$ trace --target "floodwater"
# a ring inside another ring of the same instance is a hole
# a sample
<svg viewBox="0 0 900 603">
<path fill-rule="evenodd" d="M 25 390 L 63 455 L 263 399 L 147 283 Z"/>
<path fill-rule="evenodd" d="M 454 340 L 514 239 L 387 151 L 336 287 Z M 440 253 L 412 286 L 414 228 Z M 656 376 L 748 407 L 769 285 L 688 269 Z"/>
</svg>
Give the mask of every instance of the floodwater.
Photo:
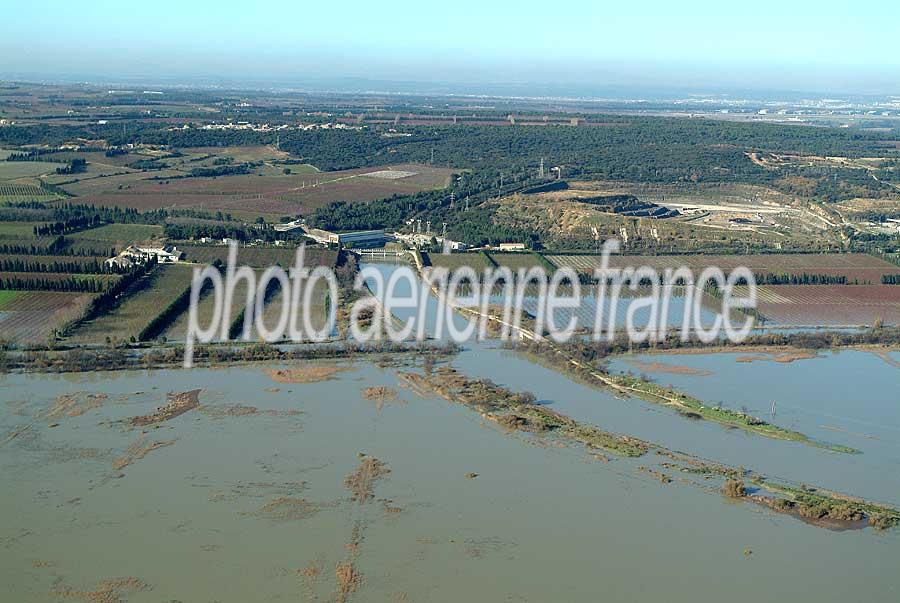
<svg viewBox="0 0 900 603">
<path fill-rule="evenodd" d="M 133 602 L 362 601 L 760 601 L 776 595 L 781 601 L 898 601 L 900 534 L 869 529 L 833 532 L 677 481 L 665 485 L 638 469 L 648 458 L 599 460 L 579 446 L 563 446 L 551 438 L 504 431 L 463 406 L 401 387 L 396 373 L 421 367 L 379 367 L 361 358 L 352 362 L 318 364 L 348 369 L 316 383 L 277 383 L 267 371 L 310 364 L 56 375 L 0 375 L 0 466 L 5 484 L 0 500 L 0 577 L 6 601 L 114 601 L 104 591 Z M 863 455 L 842 455 L 684 419 L 663 408 L 589 388 L 490 343 L 471 345 L 451 363 L 467 374 L 491 378 L 514 389 L 533 391 L 541 401 L 578 419 L 722 461 L 898 503 L 897 452 L 896 368 L 869 353 L 780 364 L 769 362 L 738 363 L 724 356 L 649 357 L 642 360 L 705 367 L 705 377 L 663 373 L 660 380 L 755 409 L 771 403 L 765 389 L 778 388 L 778 420 L 863 450 Z M 131 427 L 121 420 L 150 413 L 165 402 L 165 394 L 201 388 L 200 407 L 153 427 Z M 371 481 L 371 496 L 355 496 L 344 480 L 374 456 L 391 472 Z M 831 393 L 843 376 L 872 385 L 838 391 L 857 392 L 853 404 L 840 405 L 841 393 Z M 62 394 L 76 394 L 77 411 L 46 417 Z M 397 391 L 397 399 L 368 400 L 362 390 L 379 385 Z M 874 440 L 814 427 L 827 416 L 829 425 L 882 438 Z M 127 577 L 143 588 L 115 590 L 101 581 Z M 138 454 L 158 441 L 166 446 Z M 734 380 L 751 376 L 755 386 Z"/>
<path fill-rule="evenodd" d="M 685 296 L 685 287 L 669 286 L 660 287 L 659 302 L 654 314 L 646 304 L 640 305 L 639 300 L 650 295 L 650 288 L 639 288 L 633 291 L 624 287 L 616 297 L 610 292 L 602 307 L 598 322 L 596 286 L 580 286 L 579 306 L 575 308 L 560 307 L 545 317 L 545 324 L 549 329 L 550 321 L 560 330 L 571 321 L 576 329 L 592 332 L 599 321 L 601 331 L 609 330 L 610 319 L 615 329 L 626 327 L 629 320 L 635 329 L 643 331 L 651 325 L 655 328 L 682 328 L 686 323 L 690 331 L 699 326 L 709 329 L 724 313 L 722 302 L 705 293 L 695 299 Z M 512 301 L 512 311 L 516 310 L 517 296 L 521 295 L 522 317 L 536 316 L 542 303 L 538 286 L 531 284 L 520 288 L 512 284 L 507 287 L 495 286 L 488 297 L 488 303 L 502 308 L 507 299 L 507 290 Z M 380 291 L 383 286 L 399 297 L 422 295 L 419 290 L 414 292 L 405 278 L 388 287 L 392 275 L 396 274 L 400 266 L 396 264 L 362 264 L 380 271 L 383 283 L 379 285 L 371 278 L 367 280 L 368 287 L 380 297 L 384 297 Z M 426 333 L 446 333 L 446 326 L 441 330 L 435 319 L 438 312 L 438 302 L 432 298 L 428 305 L 429 310 L 424 321 Z M 420 320 L 415 311 L 405 308 L 395 308 L 392 313 L 403 320 L 413 319 Z M 733 309 L 729 315 L 734 329 L 740 328 L 747 318 Z M 561 287 L 558 296 L 561 301 L 573 295 L 571 287 Z M 453 323 L 464 329 L 466 322 L 457 315 Z M 471 294 L 471 290 L 464 286 L 460 288 L 460 297 Z M 411 274 L 411 269 L 408 265 L 403 268 Z"/>
</svg>

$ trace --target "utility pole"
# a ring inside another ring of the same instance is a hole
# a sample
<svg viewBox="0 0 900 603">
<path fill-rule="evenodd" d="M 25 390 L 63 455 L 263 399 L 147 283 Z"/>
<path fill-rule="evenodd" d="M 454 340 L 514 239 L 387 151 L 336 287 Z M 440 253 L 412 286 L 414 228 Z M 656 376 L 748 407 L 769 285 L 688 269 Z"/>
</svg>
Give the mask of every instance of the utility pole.
<svg viewBox="0 0 900 603">
<path fill-rule="evenodd" d="M 434 162 L 434 146 L 432 146 L 431 149 L 431 162 L 430 162 L 433 166 Z"/>
<path fill-rule="evenodd" d="M 539 178 L 542 179 L 544 178 L 544 159 L 542 156 L 540 160 L 539 174 Z"/>
<path fill-rule="evenodd" d="M 467 196 L 466 199 L 465 212 L 469 211 L 469 196 Z"/>
</svg>

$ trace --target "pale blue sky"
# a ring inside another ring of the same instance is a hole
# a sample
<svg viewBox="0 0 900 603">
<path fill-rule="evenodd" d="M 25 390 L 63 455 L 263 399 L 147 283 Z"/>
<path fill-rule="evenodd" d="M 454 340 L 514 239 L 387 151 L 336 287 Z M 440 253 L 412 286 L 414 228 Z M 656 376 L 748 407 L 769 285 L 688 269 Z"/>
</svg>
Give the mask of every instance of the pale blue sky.
<svg viewBox="0 0 900 603">
<path fill-rule="evenodd" d="M 230 3 L 157 0 L 152 3 L 45 1 L 6 7 L 0 27 L 0 74 L 22 73 L 189 78 L 199 76 L 288 80 L 332 76 L 366 77 L 375 79 L 476 82 L 601 82 L 701 86 L 705 84 L 794 89 L 900 92 L 900 2 L 886 0 L 861 3 L 797 2 L 658 1 L 601 3 L 596 1 L 494 3 L 489 1 L 459 0 L 447 3 L 401 0 L 393 2 L 320 2 L 282 1 Z"/>
</svg>

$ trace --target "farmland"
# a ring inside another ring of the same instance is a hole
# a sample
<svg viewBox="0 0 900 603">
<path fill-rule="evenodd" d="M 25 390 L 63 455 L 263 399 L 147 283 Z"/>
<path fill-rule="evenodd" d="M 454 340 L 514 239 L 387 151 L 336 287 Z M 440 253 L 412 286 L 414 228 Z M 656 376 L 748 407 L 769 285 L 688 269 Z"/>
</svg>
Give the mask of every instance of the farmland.
<svg viewBox="0 0 900 603">
<path fill-rule="evenodd" d="M 52 194 L 33 184 L 24 184 L 18 183 L 0 182 L 0 202 L 37 201 L 49 201 L 57 198 L 57 195 Z"/>
<path fill-rule="evenodd" d="M 481 253 L 473 252 L 475 253 L 456 253 L 448 255 L 436 253 L 425 254 L 429 260 L 432 266 L 445 268 L 452 272 L 464 266 L 468 266 L 474 269 L 476 273 L 480 273 L 491 266 L 489 260 Z"/>
<path fill-rule="evenodd" d="M 522 269 L 527 270 L 534 267 L 546 268 L 546 266 L 537 255 L 526 253 L 502 253 L 490 252 L 489 256 L 499 267 L 507 267 L 515 273 Z"/>
<path fill-rule="evenodd" d="M 280 247 L 239 247 L 237 257 L 238 265 L 247 265 L 257 268 L 265 268 L 278 264 L 284 267 L 294 266 L 295 261 L 296 249 Z M 196 246 L 186 245 L 177 248 L 185 254 L 184 261 L 201 264 L 211 264 L 218 259 L 223 263 L 227 261 L 229 249 L 227 246 Z M 337 251 L 311 248 L 305 251 L 305 265 L 314 267 L 318 265 L 333 266 L 337 258 Z"/>
<path fill-rule="evenodd" d="M 0 239 L 20 239 L 24 237 L 30 238 L 34 236 L 34 228 L 38 226 L 43 226 L 44 222 L 0 222 Z"/>
<path fill-rule="evenodd" d="M 80 273 L 98 273 L 102 271 L 107 256 L 42 255 L 0 254 L 0 271 L 56 272 L 69 271 Z"/>
<path fill-rule="evenodd" d="M 39 272 L 0 272 L 0 286 L 10 289 L 74 290 L 80 291 L 84 290 L 101 291 L 110 289 L 120 277 L 116 275 Z"/>
<path fill-rule="evenodd" d="M 273 216 L 305 214 L 332 201 L 362 202 L 398 195 L 403 195 L 447 186 L 452 170 L 418 165 L 398 165 L 393 170 L 411 174 L 397 179 L 367 175 L 372 173 L 383 172 L 384 168 L 364 168 L 334 172 L 312 172 L 307 169 L 299 169 L 289 174 L 268 172 L 209 177 L 187 177 L 185 172 L 166 170 L 144 173 L 137 172 L 78 181 L 64 186 L 67 191 L 89 204 L 128 207 L 144 210 L 174 207 L 224 211 L 237 215 L 264 215 Z"/>
<path fill-rule="evenodd" d="M 78 326 L 68 340 L 72 343 L 103 343 L 108 336 L 111 341 L 126 341 L 138 335 L 153 319 L 190 285 L 192 276 L 192 268 L 182 265 L 161 265 L 147 276 L 134 283 L 126 292 L 119 305 L 102 315 Z"/>
<path fill-rule="evenodd" d="M 67 239 L 101 241 L 111 243 L 138 243 L 160 238 L 162 234 L 162 227 L 157 225 L 133 224 L 108 224 L 103 226 L 74 233 L 67 235 Z"/>
<path fill-rule="evenodd" d="M 197 308 L 197 315 L 198 325 L 204 329 L 208 328 L 213 317 L 217 303 L 223 303 L 208 291 L 200 298 Z M 229 322 L 234 321 L 246 305 L 247 295 L 247 279 L 241 279 L 236 282 L 229 312 Z M 188 333 L 189 312 L 185 311 L 179 315 L 163 333 L 164 338 L 176 341 L 184 341 Z"/>
<path fill-rule="evenodd" d="M 319 279 L 315 283 L 315 287 L 311 294 L 311 303 L 308 311 L 313 329 L 320 329 L 324 327 L 327 318 L 326 299 L 328 292 L 328 287 L 324 280 Z M 263 321 L 267 328 L 272 329 L 277 325 L 283 311 L 290 313 L 290 309 L 283 309 L 284 297 L 280 289 L 266 305 L 263 315 Z M 300 292 L 300 300 L 292 299 L 293 304 L 299 309 L 297 327 L 300 331 L 304 331 L 304 326 L 301 318 L 305 309 L 302 301 L 305 297 L 307 288 L 305 282 Z M 309 336 L 305 332 L 303 336 Z"/>
<path fill-rule="evenodd" d="M 85 293 L 34 291 L 12 291 L 0 290 L 0 339 L 20 343 L 46 343 L 54 330 L 79 317 L 90 302 L 92 295 Z"/>
<path fill-rule="evenodd" d="M 21 161 L 0 161 L 0 181 L 9 181 L 18 179 L 35 177 L 44 174 L 55 173 L 56 169 L 65 167 L 67 164 L 59 163 L 43 162 Z"/>
</svg>

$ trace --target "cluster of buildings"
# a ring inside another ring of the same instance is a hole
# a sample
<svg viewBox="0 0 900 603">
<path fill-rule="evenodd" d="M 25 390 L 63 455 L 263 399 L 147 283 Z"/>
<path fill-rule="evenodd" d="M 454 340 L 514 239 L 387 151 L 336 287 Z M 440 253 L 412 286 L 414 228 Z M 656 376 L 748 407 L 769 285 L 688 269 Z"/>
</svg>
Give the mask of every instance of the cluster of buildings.
<svg viewBox="0 0 900 603">
<path fill-rule="evenodd" d="M 140 247 L 132 245 L 126 248 L 116 256 L 107 260 L 105 264 L 110 267 L 115 267 L 125 269 L 131 268 L 145 263 L 154 258 L 159 263 L 173 263 L 178 261 L 182 258 L 183 254 L 174 247 L 169 246 L 163 247 Z"/>
<path fill-rule="evenodd" d="M 262 123 L 256 124 L 244 121 L 236 121 L 238 122 L 218 123 L 211 123 L 199 125 L 193 125 L 186 123 L 180 126 L 169 127 L 169 131 L 186 130 L 194 129 L 223 131 L 230 130 L 245 130 L 257 132 L 301 131 L 322 130 L 361 130 L 364 126 L 356 126 L 334 122 L 307 124 L 276 124 Z"/>
</svg>

